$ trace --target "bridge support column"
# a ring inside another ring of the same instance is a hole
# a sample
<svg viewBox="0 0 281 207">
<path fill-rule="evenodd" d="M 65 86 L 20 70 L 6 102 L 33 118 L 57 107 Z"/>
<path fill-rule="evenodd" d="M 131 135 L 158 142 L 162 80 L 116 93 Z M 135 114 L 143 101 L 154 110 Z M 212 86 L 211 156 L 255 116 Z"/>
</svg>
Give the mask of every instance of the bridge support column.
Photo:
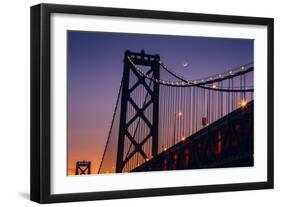
<svg viewBox="0 0 281 207">
<path fill-rule="evenodd" d="M 141 66 L 149 67 L 149 69 L 146 73 L 146 75 L 149 75 L 155 79 L 159 80 L 160 74 L 160 66 L 159 62 L 160 58 L 158 55 L 149 55 L 144 53 L 144 50 L 140 53 L 133 53 L 126 50 L 124 58 L 124 66 L 122 82 L 121 110 L 119 131 L 118 144 L 117 156 L 116 165 L 116 172 L 120 174 L 123 170 L 126 164 L 136 153 L 140 153 L 144 159 L 147 159 L 148 157 L 147 153 L 143 151 L 143 146 L 147 141 L 151 140 L 151 155 L 154 156 L 158 154 L 158 136 L 159 102 L 159 84 L 153 82 L 153 86 L 149 86 L 142 75 L 137 72 L 135 68 L 136 65 Z M 146 137 L 144 142 L 139 143 L 134 139 L 134 135 L 130 134 L 128 127 L 133 123 L 136 118 L 145 119 L 149 129 L 149 133 L 148 137 Z M 130 94 L 140 85 L 142 85 L 151 98 L 146 105 L 147 106 L 140 107 L 136 104 Z M 132 143 L 133 149 L 129 156 L 125 158 L 124 145 L 126 137 Z M 130 103 L 134 108 L 136 112 L 135 116 L 129 119 L 127 118 L 128 103 Z M 149 119 L 144 112 L 149 105 L 153 106 L 152 120 Z M 129 84 L 130 82 L 130 70 L 137 78 L 137 82 L 130 88 Z"/>
</svg>

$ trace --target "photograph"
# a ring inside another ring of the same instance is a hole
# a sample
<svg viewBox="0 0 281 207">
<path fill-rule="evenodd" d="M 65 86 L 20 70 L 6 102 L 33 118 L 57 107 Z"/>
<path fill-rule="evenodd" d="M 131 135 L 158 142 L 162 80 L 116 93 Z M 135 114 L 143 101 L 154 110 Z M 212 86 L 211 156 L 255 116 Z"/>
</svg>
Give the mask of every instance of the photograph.
<svg viewBox="0 0 281 207">
<path fill-rule="evenodd" d="M 55 4 L 38 4 L 31 7 L 30 55 L 31 59 L 31 80 L 30 199 L 39 203 L 50 203 L 193 194 L 270 189 L 274 189 L 274 149 L 273 145 L 274 125 L 273 89 L 274 83 L 273 65 L 274 61 L 274 18 L 245 15 L 233 15 L 225 13 L 197 13 L 126 8 Z"/>
<path fill-rule="evenodd" d="M 189 36 L 154 34 L 67 30 L 66 34 L 67 38 L 67 131 L 67 176 L 93 175 L 119 173 L 137 173 L 157 171 L 188 170 L 208 170 L 212 168 L 234 168 L 255 167 L 254 150 L 254 54 L 255 40 L 246 38 L 230 38 L 199 36 Z"/>
</svg>

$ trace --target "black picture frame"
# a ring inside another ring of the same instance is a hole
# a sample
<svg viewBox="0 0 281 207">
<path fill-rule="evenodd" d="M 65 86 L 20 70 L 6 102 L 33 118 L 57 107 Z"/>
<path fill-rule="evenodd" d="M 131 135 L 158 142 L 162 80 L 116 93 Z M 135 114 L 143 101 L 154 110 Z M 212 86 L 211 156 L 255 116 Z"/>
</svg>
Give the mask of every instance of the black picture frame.
<svg viewBox="0 0 281 207">
<path fill-rule="evenodd" d="M 159 11 L 129 9 L 109 8 L 81 6 L 46 4 L 40 4 L 31 7 L 31 83 L 31 150 L 30 199 L 35 202 L 44 203 L 80 201 L 127 198 L 154 196 L 218 192 L 263 189 L 271 189 L 274 185 L 274 174 L 273 119 L 274 121 L 273 112 L 273 73 L 274 21 L 272 18 L 268 18 L 237 16 L 202 14 Z M 124 17 L 144 18 L 201 22 L 211 22 L 256 25 L 262 25 L 267 26 L 267 41 L 268 45 L 267 52 L 268 65 L 267 66 L 268 80 L 267 89 L 268 95 L 267 100 L 268 106 L 267 110 L 268 116 L 267 122 L 268 126 L 267 137 L 267 181 L 263 182 L 255 182 L 232 184 L 227 184 L 209 185 L 185 187 L 177 187 L 146 189 L 97 192 L 91 192 L 68 194 L 50 194 L 50 171 L 51 167 L 50 158 L 50 148 L 51 150 L 50 135 L 51 120 L 50 113 L 50 102 L 51 98 L 50 81 L 51 77 L 50 70 L 50 51 L 50 25 L 50 15 L 53 13 L 59 13 Z"/>
</svg>

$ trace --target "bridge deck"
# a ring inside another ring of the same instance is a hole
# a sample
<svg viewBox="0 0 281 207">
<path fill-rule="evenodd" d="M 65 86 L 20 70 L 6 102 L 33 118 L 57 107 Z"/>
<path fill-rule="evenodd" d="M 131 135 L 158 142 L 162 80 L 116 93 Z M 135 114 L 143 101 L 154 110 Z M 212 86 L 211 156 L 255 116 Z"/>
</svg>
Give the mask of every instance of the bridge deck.
<svg viewBox="0 0 281 207">
<path fill-rule="evenodd" d="M 197 169 L 208 168 L 231 167 L 253 166 L 253 109 L 254 103 L 252 101 L 247 104 L 247 107 L 239 108 L 192 135 L 183 141 L 164 151 L 138 167 L 132 170 L 132 172 L 149 171 L 171 170 L 184 169 Z"/>
</svg>

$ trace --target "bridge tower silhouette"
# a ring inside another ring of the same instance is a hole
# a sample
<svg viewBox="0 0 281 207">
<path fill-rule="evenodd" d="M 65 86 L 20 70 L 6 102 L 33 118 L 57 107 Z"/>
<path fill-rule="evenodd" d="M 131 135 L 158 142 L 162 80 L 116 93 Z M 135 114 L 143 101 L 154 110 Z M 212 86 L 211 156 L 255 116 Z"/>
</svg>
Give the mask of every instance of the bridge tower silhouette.
<svg viewBox="0 0 281 207">
<path fill-rule="evenodd" d="M 82 175 L 91 174 L 91 162 L 89 161 L 82 160 L 84 161 L 77 161 L 76 163 L 76 167 L 75 174 L 78 175 Z"/>
<path fill-rule="evenodd" d="M 116 166 L 116 172 L 118 173 L 122 172 L 123 169 L 127 162 L 138 152 L 144 159 L 149 159 L 149 155 L 143 149 L 143 145 L 147 143 L 151 139 L 151 155 L 154 156 L 158 154 L 158 140 L 159 106 L 159 84 L 155 83 L 149 84 L 146 82 L 145 77 L 142 76 L 134 69 L 135 65 L 143 66 L 148 68 L 146 75 L 150 76 L 159 81 L 160 72 L 159 55 L 151 55 L 145 54 L 144 50 L 141 51 L 141 53 L 134 53 L 127 50 L 125 53 L 122 85 L 121 110 L 118 143 Z M 130 125 L 138 119 L 142 119 L 146 124 L 148 129 L 148 133 L 144 139 L 140 142 L 134 139 L 134 134 L 131 133 L 129 129 Z M 147 103 L 146 103 L 141 106 L 138 105 L 132 97 L 131 95 L 140 85 L 146 91 L 150 98 Z M 132 152 L 127 156 L 125 156 L 124 149 L 124 143 L 127 138 L 133 148 Z M 128 104 L 130 104 L 134 107 L 135 114 L 132 118 L 127 116 Z M 133 73 L 137 79 L 137 80 L 130 88 L 130 73 Z M 148 118 L 145 111 L 148 107 L 152 107 L 152 118 Z M 135 64 L 134 66 L 132 62 Z"/>
</svg>

